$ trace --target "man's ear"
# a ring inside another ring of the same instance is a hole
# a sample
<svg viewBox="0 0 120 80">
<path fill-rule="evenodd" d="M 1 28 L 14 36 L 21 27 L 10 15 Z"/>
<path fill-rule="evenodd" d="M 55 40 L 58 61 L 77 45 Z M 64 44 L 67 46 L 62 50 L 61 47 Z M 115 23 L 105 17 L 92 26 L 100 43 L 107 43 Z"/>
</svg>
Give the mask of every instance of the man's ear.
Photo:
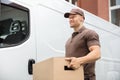
<svg viewBox="0 0 120 80">
<path fill-rule="evenodd" d="M 80 19 L 81 22 L 85 22 L 84 21 L 83 17 L 82 19 Z"/>
</svg>

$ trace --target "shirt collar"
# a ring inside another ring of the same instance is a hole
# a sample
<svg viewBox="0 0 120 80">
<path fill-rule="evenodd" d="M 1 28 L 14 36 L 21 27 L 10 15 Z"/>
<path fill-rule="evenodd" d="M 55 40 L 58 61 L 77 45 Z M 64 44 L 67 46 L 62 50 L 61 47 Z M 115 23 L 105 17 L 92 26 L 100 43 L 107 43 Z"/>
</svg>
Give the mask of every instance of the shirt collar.
<svg viewBox="0 0 120 80">
<path fill-rule="evenodd" d="M 86 29 L 83 25 L 77 32 L 73 32 L 72 34 L 72 38 L 76 36 L 76 35 L 80 33 Z"/>
<path fill-rule="evenodd" d="M 86 29 L 83 25 L 77 32 L 80 33 Z"/>
</svg>

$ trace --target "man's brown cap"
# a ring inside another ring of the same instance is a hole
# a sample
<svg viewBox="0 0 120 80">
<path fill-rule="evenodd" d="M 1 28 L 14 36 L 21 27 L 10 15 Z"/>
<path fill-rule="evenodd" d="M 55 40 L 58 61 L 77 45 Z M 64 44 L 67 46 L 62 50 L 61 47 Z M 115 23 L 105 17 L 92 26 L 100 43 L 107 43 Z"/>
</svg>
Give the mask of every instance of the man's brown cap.
<svg viewBox="0 0 120 80">
<path fill-rule="evenodd" d="M 84 20 L 85 19 L 84 12 L 81 10 L 77 8 L 72 9 L 70 12 L 65 13 L 64 16 L 66 18 L 68 18 L 70 14 L 78 14 L 82 16 L 83 16 Z"/>
</svg>

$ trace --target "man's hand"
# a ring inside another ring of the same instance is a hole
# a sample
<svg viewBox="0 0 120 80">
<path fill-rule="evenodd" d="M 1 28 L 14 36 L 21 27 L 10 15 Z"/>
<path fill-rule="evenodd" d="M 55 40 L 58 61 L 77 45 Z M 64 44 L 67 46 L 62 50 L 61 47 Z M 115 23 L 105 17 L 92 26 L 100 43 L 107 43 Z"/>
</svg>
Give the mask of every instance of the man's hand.
<svg viewBox="0 0 120 80">
<path fill-rule="evenodd" d="M 69 62 L 68 68 L 69 67 L 70 69 L 70 67 L 74 69 L 78 69 L 80 66 L 81 65 L 78 58 L 74 57 L 69 57 L 71 58 L 65 58 L 65 60 Z"/>
</svg>

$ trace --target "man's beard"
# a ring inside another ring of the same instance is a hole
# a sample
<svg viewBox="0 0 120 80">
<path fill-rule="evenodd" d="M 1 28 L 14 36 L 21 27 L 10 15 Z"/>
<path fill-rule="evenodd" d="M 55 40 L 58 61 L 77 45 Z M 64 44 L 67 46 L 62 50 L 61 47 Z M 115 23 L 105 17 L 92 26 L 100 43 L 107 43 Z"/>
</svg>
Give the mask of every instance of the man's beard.
<svg viewBox="0 0 120 80">
<path fill-rule="evenodd" d="M 70 28 L 73 28 L 75 26 L 70 26 Z"/>
<path fill-rule="evenodd" d="M 70 25 L 71 29 L 72 28 L 76 27 L 74 25 Z"/>
<path fill-rule="evenodd" d="M 72 28 L 78 27 L 76 26 L 69 26 Z"/>
</svg>

